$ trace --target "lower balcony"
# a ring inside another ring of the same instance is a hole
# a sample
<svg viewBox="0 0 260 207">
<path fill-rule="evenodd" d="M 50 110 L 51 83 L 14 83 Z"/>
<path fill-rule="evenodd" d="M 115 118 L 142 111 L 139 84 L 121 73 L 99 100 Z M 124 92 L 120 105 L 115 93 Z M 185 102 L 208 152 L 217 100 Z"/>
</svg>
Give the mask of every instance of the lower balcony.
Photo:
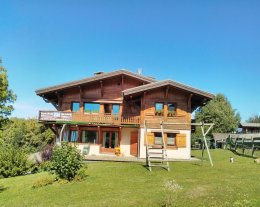
<svg viewBox="0 0 260 207">
<path fill-rule="evenodd" d="M 67 122 L 80 122 L 88 124 L 94 124 L 115 125 L 139 125 L 140 123 L 140 116 L 131 115 L 111 114 L 107 114 L 95 113 L 89 114 L 91 113 L 73 112 L 52 111 L 39 111 L 39 115 L 38 120 L 41 122 L 62 122 L 66 123 Z"/>
</svg>

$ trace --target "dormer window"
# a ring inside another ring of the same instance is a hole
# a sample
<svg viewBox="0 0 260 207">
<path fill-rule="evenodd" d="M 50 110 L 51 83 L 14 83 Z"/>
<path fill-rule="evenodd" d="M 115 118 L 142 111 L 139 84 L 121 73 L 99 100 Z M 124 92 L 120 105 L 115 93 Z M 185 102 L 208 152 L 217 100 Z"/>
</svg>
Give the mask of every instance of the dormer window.
<svg viewBox="0 0 260 207">
<path fill-rule="evenodd" d="M 76 112 L 80 110 L 80 102 L 72 102 L 71 105 L 71 110 L 72 112 Z"/>
<path fill-rule="evenodd" d="M 163 108 L 164 104 L 162 103 L 155 103 L 155 115 L 158 116 L 163 116 Z"/>
<path fill-rule="evenodd" d="M 168 110 L 168 117 L 172 117 L 176 115 L 176 110 L 177 106 L 176 108 L 177 104 L 175 103 L 168 103 L 168 108 L 167 106 Z"/>
</svg>

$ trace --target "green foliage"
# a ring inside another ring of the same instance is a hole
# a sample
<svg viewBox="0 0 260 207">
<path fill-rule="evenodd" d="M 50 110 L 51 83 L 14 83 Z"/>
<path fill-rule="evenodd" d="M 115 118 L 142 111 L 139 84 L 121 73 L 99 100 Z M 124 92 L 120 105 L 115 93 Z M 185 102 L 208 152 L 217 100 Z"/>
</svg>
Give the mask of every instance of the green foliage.
<svg viewBox="0 0 260 207">
<path fill-rule="evenodd" d="M 51 171 L 52 167 L 52 162 L 50 161 L 45 161 L 41 163 L 40 162 L 39 170 L 42 171 Z"/>
<path fill-rule="evenodd" d="M 0 129 L 2 128 L 4 124 L 8 121 L 8 117 L 14 109 L 12 105 L 16 99 L 16 95 L 14 94 L 12 90 L 9 89 L 8 78 L 7 74 L 7 70 L 1 64 L 2 62 L 0 58 Z"/>
<path fill-rule="evenodd" d="M 84 166 L 80 168 L 77 172 L 76 176 L 74 178 L 75 181 L 82 181 L 86 179 L 88 175 L 87 174 L 87 165 L 84 165 Z"/>
<path fill-rule="evenodd" d="M 6 125 L 3 129 L 2 134 L 2 139 L 0 136 L 0 143 L 2 142 L 3 143 L 12 145 L 18 148 L 24 148 L 26 151 L 31 152 L 35 152 L 40 150 L 49 143 L 53 142 L 54 135 L 52 131 L 43 125 L 39 123 L 38 123 L 36 119 L 30 119 L 12 118 Z"/>
<path fill-rule="evenodd" d="M 251 117 L 246 121 L 249 123 L 260 123 L 260 115 L 255 115 Z"/>
<path fill-rule="evenodd" d="M 54 183 L 55 181 L 55 179 L 52 175 L 48 174 L 46 175 L 45 175 L 42 177 L 41 177 L 34 182 L 32 186 L 32 188 L 37 188 L 46 186 Z"/>
<path fill-rule="evenodd" d="M 76 175 L 79 169 L 81 168 L 82 164 L 82 157 L 80 153 L 77 149 L 76 146 L 72 146 L 65 142 L 64 142 L 59 146 L 55 146 L 53 151 L 52 166 L 53 171 L 56 173 L 59 178 L 63 179 L 72 180 Z"/>
<path fill-rule="evenodd" d="M 1 145 L 0 148 L 0 174 L 4 177 L 12 177 L 26 174 L 32 168 L 33 164 L 28 160 L 28 156 L 25 151 L 21 148 L 17 148 L 13 146 L 9 145 Z"/>
<path fill-rule="evenodd" d="M 195 116 L 196 122 L 214 123 L 215 124 L 213 128 L 212 132 L 227 133 L 235 131 L 237 128 L 241 119 L 239 113 L 237 113 L 235 109 L 233 109 L 230 103 L 227 98 L 223 95 L 221 94 L 217 94 L 209 103 L 202 107 L 200 111 L 196 112 Z M 195 131 L 198 133 L 199 129 Z"/>
</svg>

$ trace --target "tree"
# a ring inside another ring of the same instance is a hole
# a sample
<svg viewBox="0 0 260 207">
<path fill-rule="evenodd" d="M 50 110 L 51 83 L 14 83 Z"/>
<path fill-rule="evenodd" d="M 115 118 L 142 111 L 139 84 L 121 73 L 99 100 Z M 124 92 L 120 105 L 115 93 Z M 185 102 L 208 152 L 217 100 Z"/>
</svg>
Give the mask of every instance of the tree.
<svg viewBox="0 0 260 207">
<path fill-rule="evenodd" d="M 212 132 L 225 133 L 227 133 L 234 132 L 237 128 L 240 122 L 241 118 L 239 113 L 237 113 L 235 109 L 233 109 L 230 103 L 227 98 L 222 94 L 217 94 L 211 101 L 200 109 L 195 115 L 196 122 L 214 123 L 215 124 L 213 128 Z"/>
<path fill-rule="evenodd" d="M 45 126 L 39 123 L 38 123 L 36 119 L 11 118 L 9 122 L 3 127 L 2 138 L 0 138 L 0 142 L 14 146 L 18 148 L 23 148 L 28 152 L 35 152 L 40 150 L 48 144 L 52 142 L 53 142 L 54 137 L 54 133 L 49 129 Z"/>
<path fill-rule="evenodd" d="M 8 119 L 8 117 L 14 109 L 12 105 L 16 99 L 16 95 L 14 94 L 12 90 L 9 89 L 8 81 L 7 70 L 2 66 L 2 62 L 0 58 L 0 129 L 1 129 Z"/>
<path fill-rule="evenodd" d="M 255 115 L 251 117 L 246 121 L 249 123 L 260 123 L 260 115 Z"/>
</svg>

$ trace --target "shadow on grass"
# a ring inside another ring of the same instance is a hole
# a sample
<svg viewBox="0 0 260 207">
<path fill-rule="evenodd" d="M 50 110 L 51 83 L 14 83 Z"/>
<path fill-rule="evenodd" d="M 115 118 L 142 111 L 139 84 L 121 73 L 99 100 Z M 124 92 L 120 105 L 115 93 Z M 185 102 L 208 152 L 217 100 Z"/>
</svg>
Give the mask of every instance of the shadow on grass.
<svg viewBox="0 0 260 207">
<path fill-rule="evenodd" d="M 230 151 L 234 153 L 234 154 L 238 156 L 250 158 L 255 158 L 251 155 L 249 155 L 240 153 L 233 149 L 230 149 Z"/>
<path fill-rule="evenodd" d="M 0 193 L 1 193 L 9 188 L 7 187 L 0 186 Z"/>
</svg>

